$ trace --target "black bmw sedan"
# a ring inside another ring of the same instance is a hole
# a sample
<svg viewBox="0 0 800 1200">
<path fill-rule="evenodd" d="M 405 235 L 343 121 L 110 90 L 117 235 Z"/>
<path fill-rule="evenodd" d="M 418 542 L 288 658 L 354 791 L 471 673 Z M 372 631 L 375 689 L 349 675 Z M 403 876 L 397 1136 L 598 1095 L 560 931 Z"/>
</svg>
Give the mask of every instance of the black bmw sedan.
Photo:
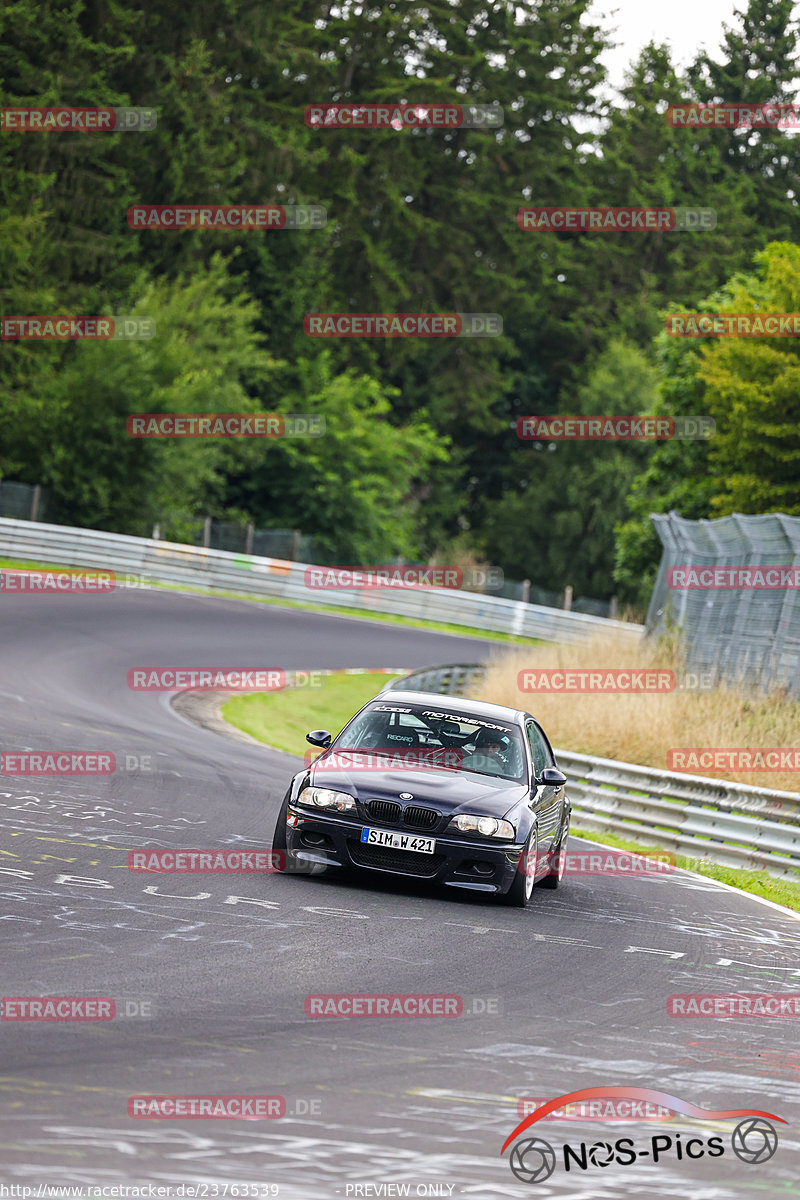
<svg viewBox="0 0 800 1200">
<path fill-rule="evenodd" d="M 550 742 L 530 713 L 498 705 L 431 693 L 389 690 L 374 698 L 350 720 L 334 740 L 326 729 L 308 733 L 307 742 L 323 751 L 310 766 L 294 776 L 281 806 L 273 841 L 276 870 L 310 872 L 334 867 L 399 874 L 448 886 L 498 894 L 505 903 L 523 908 L 529 903 L 535 883 L 555 889 L 563 875 L 571 808 L 565 793 L 566 777 L 557 767 Z"/>
</svg>

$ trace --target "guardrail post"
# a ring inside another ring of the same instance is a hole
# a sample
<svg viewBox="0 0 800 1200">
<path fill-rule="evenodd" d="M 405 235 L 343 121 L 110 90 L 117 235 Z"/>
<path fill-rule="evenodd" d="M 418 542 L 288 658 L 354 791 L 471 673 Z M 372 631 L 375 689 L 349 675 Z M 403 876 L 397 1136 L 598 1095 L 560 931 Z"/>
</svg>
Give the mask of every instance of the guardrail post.
<svg viewBox="0 0 800 1200">
<path fill-rule="evenodd" d="M 206 549 L 210 548 L 211 522 L 211 518 L 207 516 L 204 520 L 203 531 L 203 547 Z"/>
<path fill-rule="evenodd" d="M 246 528 L 245 549 L 245 554 L 252 555 L 253 551 L 254 537 L 254 523 L 249 521 Z"/>
<path fill-rule="evenodd" d="M 571 612 L 573 596 L 573 588 L 571 585 L 567 585 L 564 590 L 563 607 L 564 611 Z"/>
<path fill-rule="evenodd" d="M 40 485 L 36 484 L 33 489 L 30 516 L 30 521 L 35 522 L 37 518 L 40 501 L 41 491 Z"/>
<path fill-rule="evenodd" d="M 529 603 L 531 581 L 525 578 L 522 582 L 522 588 L 521 599 L 523 603 Z"/>
<path fill-rule="evenodd" d="M 618 597 L 615 595 L 611 597 L 609 605 L 609 619 L 616 620 L 618 616 Z"/>
</svg>

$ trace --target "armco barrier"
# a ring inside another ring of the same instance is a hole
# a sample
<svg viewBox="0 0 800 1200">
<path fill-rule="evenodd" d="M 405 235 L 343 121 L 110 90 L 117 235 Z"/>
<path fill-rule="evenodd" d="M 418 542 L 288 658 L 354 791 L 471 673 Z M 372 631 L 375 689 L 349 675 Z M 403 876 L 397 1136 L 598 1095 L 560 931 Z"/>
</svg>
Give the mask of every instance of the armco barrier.
<svg viewBox="0 0 800 1200">
<path fill-rule="evenodd" d="M 366 613 L 383 613 L 563 643 L 573 642 L 599 631 L 614 631 L 620 636 L 636 640 L 643 634 L 644 626 L 473 593 L 441 588 L 319 590 L 306 587 L 304 577 L 307 564 L 233 553 L 104 532 L 0 518 L 0 557 L 65 566 L 104 569 L 122 576 L 142 576 L 154 582 L 182 585 L 257 597 L 267 597 L 308 604 L 324 604 Z"/>
<path fill-rule="evenodd" d="M 688 857 L 703 857 L 718 865 L 764 871 L 779 877 L 800 870 L 800 794 L 791 793 L 609 760 L 556 749 L 556 760 L 568 778 L 567 793 L 572 804 L 574 825 L 591 832 L 606 832 L 631 841 L 667 849 Z M 465 695 L 486 669 L 475 664 L 460 664 L 414 672 L 390 683 L 385 690 L 428 690 L 449 695 Z"/>
<path fill-rule="evenodd" d="M 568 777 L 568 794 L 572 803 L 574 824 L 588 831 L 607 832 L 634 842 L 661 847 L 689 857 L 704 857 L 718 865 L 754 870 L 764 869 L 773 876 L 784 876 L 800 869 L 800 794 L 779 791 L 592 757 L 556 749 L 557 762 Z"/>
<path fill-rule="evenodd" d="M 460 696 L 468 695 L 472 684 L 482 678 L 485 672 L 485 666 L 468 664 L 426 669 L 405 674 L 387 685 L 384 691 L 409 690 L 429 691 L 435 693 Z"/>
</svg>

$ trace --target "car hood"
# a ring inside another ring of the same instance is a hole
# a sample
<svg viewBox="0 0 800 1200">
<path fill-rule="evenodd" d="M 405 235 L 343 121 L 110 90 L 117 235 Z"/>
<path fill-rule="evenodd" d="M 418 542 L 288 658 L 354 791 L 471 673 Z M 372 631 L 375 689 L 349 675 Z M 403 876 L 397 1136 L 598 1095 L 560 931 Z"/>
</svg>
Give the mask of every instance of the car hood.
<svg viewBox="0 0 800 1200">
<path fill-rule="evenodd" d="M 494 776 L 483 776 L 469 771 L 428 768 L 424 770 L 394 769 L 350 769 L 326 766 L 324 754 L 308 771 L 308 784 L 344 791 L 364 802 L 374 799 L 397 799 L 402 792 L 412 793 L 414 804 L 433 807 L 444 814 L 473 813 L 502 818 L 522 800 L 527 800 L 530 791 L 524 784 Z"/>
</svg>

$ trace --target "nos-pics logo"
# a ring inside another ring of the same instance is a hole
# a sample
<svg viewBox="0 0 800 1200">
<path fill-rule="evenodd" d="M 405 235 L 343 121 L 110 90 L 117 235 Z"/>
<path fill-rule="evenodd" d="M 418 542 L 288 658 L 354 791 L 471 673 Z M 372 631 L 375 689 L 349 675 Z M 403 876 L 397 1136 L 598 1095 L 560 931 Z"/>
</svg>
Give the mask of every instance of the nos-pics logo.
<svg viewBox="0 0 800 1200">
<path fill-rule="evenodd" d="M 719 1120 L 742 1118 L 732 1131 L 730 1148 L 735 1156 L 748 1165 L 762 1164 L 772 1158 L 778 1148 L 778 1136 L 772 1121 L 785 1123 L 785 1119 L 770 1113 L 752 1109 L 720 1110 L 704 1109 L 665 1093 L 647 1088 L 608 1086 L 584 1089 L 555 1098 L 540 1106 L 517 1126 L 503 1145 L 501 1154 L 535 1123 L 564 1106 L 590 1100 L 618 1098 L 653 1103 L 696 1120 Z M 639 1148 L 631 1137 L 561 1146 L 564 1171 L 584 1171 L 611 1165 L 630 1166 L 641 1160 L 646 1165 L 671 1157 L 681 1160 L 719 1157 L 727 1152 L 723 1136 L 681 1138 L 681 1133 L 653 1135 Z M 552 1175 L 557 1165 L 558 1155 L 553 1146 L 541 1137 L 533 1136 L 516 1141 L 508 1162 L 514 1175 L 523 1182 L 531 1184 L 545 1181 Z"/>
</svg>

